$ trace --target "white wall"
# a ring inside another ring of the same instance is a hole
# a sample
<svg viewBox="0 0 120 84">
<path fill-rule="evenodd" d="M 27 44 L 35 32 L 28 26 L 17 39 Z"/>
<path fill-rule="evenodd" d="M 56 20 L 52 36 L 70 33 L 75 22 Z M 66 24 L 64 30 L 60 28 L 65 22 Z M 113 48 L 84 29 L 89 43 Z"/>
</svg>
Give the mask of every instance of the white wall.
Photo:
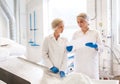
<svg viewBox="0 0 120 84">
<path fill-rule="evenodd" d="M 46 32 L 45 31 L 43 32 L 43 20 L 44 22 L 45 23 L 46 23 L 47 20 L 43 19 L 43 16 L 45 19 L 47 15 L 43 15 L 43 5 L 43 0 L 16 0 L 17 4 L 16 3 L 17 7 L 16 5 L 16 11 L 15 12 L 14 6 L 15 6 L 14 3 L 15 3 L 14 0 L 6 0 L 10 9 L 10 10 L 14 15 L 14 11 L 16 14 L 15 16 L 16 22 L 17 33 L 16 31 L 17 38 L 17 42 L 19 42 L 19 43 L 24 45 L 27 46 L 27 52 L 26 56 L 31 60 L 34 61 L 41 60 L 39 59 L 40 55 L 40 50 L 43 39 L 43 35 L 44 36 Z M 28 16 L 31 11 L 32 15 L 32 17 L 35 10 L 36 12 L 36 18 L 37 16 L 36 21 L 37 19 L 36 24 L 37 29 L 36 34 L 36 43 L 40 45 L 41 46 L 31 46 L 31 43 L 30 45 L 29 41 L 31 37 L 33 41 L 34 39 L 34 35 L 32 30 L 32 35 L 29 29 L 29 16 Z M 7 37 L 6 33 L 9 34 L 9 33 L 8 29 L 9 29 L 9 21 L 2 13 L 0 9 L 0 36 L 5 37 Z M 45 0 L 44 1 L 44 5 L 46 5 L 46 6 L 44 6 L 47 10 L 47 6 L 46 2 Z M 44 30 L 45 29 L 47 25 L 45 24 L 44 27 L 45 27 Z M 46 13 L 45 9 L 44 12 Z M 8 32 L 7 33 L 6 30 L 8 31 Z"/>
<path fill-rule="evenodd" d="M 40 59 L 41 53 L 40 53 L 42 41 L 43 41 L 43 0 L 33 0 L 35 1 L 32 0 L 28 2 L 27 5 L 27 37 L 28 35 L 27 40 L 27 47 L 28 51 L 27 54 L 27 58 L 32 61 L 36 62 L 40 61 Z M 34 10 L 36 13 L 36 26 L 37 30 L 35 32 L 36 35 L 34 36 L 34 32 L 33 28 L 34 30 Z M 32 16 L 32 30 L 30 30 L 30 13 Z M 40 46 L 30 46 L 33 44 L 28 42 L 31 40 L 32 40 L 34 44 L 38 44 Z M 35 37 L 35 41 L 34 38 L 34 37 Z"/>
</svg>

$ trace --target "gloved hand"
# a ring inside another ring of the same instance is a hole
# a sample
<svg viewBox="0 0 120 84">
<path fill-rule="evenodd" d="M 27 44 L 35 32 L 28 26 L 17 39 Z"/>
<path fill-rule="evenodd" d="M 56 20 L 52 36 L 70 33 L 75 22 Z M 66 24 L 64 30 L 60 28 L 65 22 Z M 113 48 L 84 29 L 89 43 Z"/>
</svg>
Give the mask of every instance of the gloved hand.
<svg viewBox="0 0 120 84">
<path fill-rule="evenodd" d="M 64 71 L 60 71 L 59 73 L 61 78 L 65 77 L 65 72 Z"/>
<path fill-rule="evenodd" d="M 56 67 L 54 66 L 50 68 L 50 71 L 54 73 L 58 73 L 59 71 L 60 70 Z"/>
<path fill-rule="evenodd" d="M 71 44 L 70 46 L 66 46 L 66 50 L 69 52 L 71 52 L 73 48 L 73 46 Z"/>
<path fill-rule="evenodd" d="M 89 42 L 85 44 L 86 46 L 97 49 L 98 47 L 98 45 L 97 44 L 92 42 Z"/>
</svg>

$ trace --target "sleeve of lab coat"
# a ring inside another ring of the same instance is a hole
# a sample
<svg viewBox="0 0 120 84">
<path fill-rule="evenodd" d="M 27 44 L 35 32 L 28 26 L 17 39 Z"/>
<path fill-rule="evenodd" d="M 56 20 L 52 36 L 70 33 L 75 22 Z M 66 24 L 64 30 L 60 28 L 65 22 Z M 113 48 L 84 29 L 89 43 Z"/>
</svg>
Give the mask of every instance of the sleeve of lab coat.
<svg viewBox="0 0 120 84">
<path fill-rule="evenodd" d="M 49 68 L 51 68 L 53 65 L 49 57 L 49 49 L 48 42 L 48 38 L 44 38 L 46 39 L 43 41 L 42 49 L 42 53 L 43 61 L 44 65 L 48 67 Z"/>
</svg>

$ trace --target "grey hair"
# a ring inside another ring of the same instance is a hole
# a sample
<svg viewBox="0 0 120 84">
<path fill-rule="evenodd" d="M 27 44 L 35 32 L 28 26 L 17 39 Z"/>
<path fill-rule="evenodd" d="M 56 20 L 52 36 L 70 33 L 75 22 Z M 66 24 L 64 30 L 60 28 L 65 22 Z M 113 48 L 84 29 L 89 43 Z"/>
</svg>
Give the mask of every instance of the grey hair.
<svg viewBox="0 0 120 84">
<path fill-rule="evenodd" d="M 54 29 L 59 25 L 59 24 L 63 22 L 63 20 L 59 18 L 57 18 L 53 20 L 51 24 L 53 30 Z"/>
</svg>

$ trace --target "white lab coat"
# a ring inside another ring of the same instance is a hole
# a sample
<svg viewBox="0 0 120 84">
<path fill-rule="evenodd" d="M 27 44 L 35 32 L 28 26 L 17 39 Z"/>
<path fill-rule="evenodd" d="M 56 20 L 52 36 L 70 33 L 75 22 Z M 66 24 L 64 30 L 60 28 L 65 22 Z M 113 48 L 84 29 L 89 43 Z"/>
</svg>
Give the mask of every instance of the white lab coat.
<svg viewBox="0 0 120 84">
<path fill-rule="evenodd" d="M 74 62 L 75 66 L 75 72 L 82 73 L 88 75 L 90 78 L 97 79 L 99 78 L 99 70 L 98 55 L 97 55 L 98 53 L 99 52 L 94 49 L 86 46 L 81 46 L 80 48 L 75 50 L 75 58 Z M 73 40 L 83 39 L 82 42 L 84 43 L 81 43 L 85 45 L 85 43 L 90 42 L 95 42 L 99 44 L 99 45 L 102 44 L 101 38 L 98 32 L 99 31 L 89 29 L 86 33 L 85 35 L 81 30 L 75 32 L 73 36 Z M 79 47 L 79 44 L 78 45 Z"/>
<path fill-rule="evenodd" d="M 53 34 L 51 35 L 50 35 L 47 37 L 45 39 L 43 43 L 42 49 L 42 53 L 44 65 L 48 67 L 49 68 L 53 67 L 51 66 L 56 66 L 56 67 L 60 69 L 58 70 L 63 70 L 64 71 L 67 67 L 67 59 L 66 50 L 65 46 L 66 48 L 67 39 L 63 38 L 64 37 L 59 37 L 58 40 L 56 40 Z"/>
</svg>

